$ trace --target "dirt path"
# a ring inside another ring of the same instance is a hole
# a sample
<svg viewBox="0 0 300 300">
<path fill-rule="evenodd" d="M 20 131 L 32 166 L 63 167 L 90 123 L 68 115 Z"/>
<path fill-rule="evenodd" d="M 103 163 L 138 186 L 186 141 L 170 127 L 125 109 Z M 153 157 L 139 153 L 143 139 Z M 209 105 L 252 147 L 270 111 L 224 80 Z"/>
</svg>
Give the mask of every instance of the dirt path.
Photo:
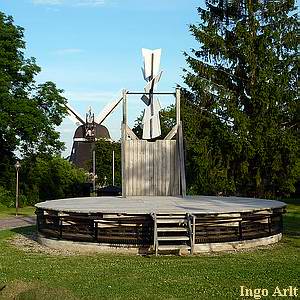
<svg viewBox="0 0 300 300">
<path fill-rule="evenodd" d="M 19 227 L 23 227 L 33 225 L 37 224 L 36 223 L 36 217 L 34 216 L 31 217 L 27 216 L 15 216 L 17 217 L 12 217 L 1 219 L 0 220 L 0 230 L 17 228 Z"/>
</svg>

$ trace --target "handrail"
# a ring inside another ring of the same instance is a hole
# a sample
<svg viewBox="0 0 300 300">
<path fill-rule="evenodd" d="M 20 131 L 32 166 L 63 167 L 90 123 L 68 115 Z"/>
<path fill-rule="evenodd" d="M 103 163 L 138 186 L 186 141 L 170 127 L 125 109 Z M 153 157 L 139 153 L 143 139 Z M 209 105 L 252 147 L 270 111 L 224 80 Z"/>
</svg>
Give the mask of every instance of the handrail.
<svg viewBox="0 0 300 300">
<path fill-rule="evenodd" d="M 191 251 L 191 255 L 193 255 L 194 251 L 195 239 L 195 219 L 196 219 L 195 215 L 188 213 L 187 215 L 188 225 L 190 240 Z"/>
<path fill-rule="evenodd" d="M 158 240 L 157 225 L 157 218 L 155 213 L 151 213 L 151 216 L 154 222 L 154 239 L 153 243 L 154 243 L 153 245 L 154 247 L 156 257 L 158 254 Z"/>
</svg>

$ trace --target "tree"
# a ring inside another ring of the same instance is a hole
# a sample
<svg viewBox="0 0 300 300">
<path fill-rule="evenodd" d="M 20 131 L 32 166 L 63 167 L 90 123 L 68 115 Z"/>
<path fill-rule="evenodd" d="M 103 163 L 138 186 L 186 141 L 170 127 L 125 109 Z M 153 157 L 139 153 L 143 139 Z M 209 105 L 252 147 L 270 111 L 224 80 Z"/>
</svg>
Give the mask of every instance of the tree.
<svg viewBox="0 0 300 300">
<path fill-rule="evenodd" d="M 113 166 L 112 158 L 112 154 L 114 150 L 115 162 L 115 186 L 121 186 L 122 182 L 121 159 L 121 144 L 118 142 L 114 142 L 108 141 L 104 139 L 101 139 L 97 141 L 95 146 L 96 166 L 97 182 L 102 186 L 105 184 L 112 185 L 112 164 Z"/>
<path fill-rule="evenodd" d="M 84 170 L 76 167 L 66 160 L 58 156 L 47 157 L 36 157 L 34 161 L 30 158 L 24 159 L 22 162 L 22 168 L 20 174 L 21 194 L 26 197 L 27 205 L 30 204 L 32 205 L 40 201 L 64 198 L 83 196 L 84 191 L 84 187 L 87 177 Z"/>
<path fill-rule="evenodd" d="M 164 138 L 175 125 L 176 124 L 175 113 L 175 105 L 171 105 L 161 110 L 159 114 L 160 115 L 161 129 L 161 136 L 158 138 Z M 143 113 L 135 120 L 135 124 L 133 128 L 133 132 L 138 136 L 136 137 L 142 138 L 142 134 L 143 126 L 142 121 L 143 117 Z"/>
<path fill-rule="evenodd" d="M 269 197 L 278 194 L 287 194 L 295 192 L 295 185 L 300 176 L 299 143 L 299 127 L 300 111 L 297 90 L 297 67 L 299 63 L 297 56 L 297 31 L 299 27 L 294 0 L 273 1 L 269 0 L 206 0 L 206 9 L 198 8 L 200 24 L 190 26 L 191 33 L 199 43 L 199 48 L 185 54 L 189 69 L 185 71 L 184 79 L 191 92 L 186 91 L 185 96 L 184 129 L 187 140 L 188 166 L 192 174 L 190 187 L 197 192 L 212 193 L 222 192 Z"/>
<path fill-rule="evenodd" d="M 34 78 L 41 70 L 36 63 L 34 58 L 25 59 L 24 54 L 25 44 L 23 32 L 23 28 L 14 25 L 12 17 L 8 17 L 0 12 L 0 119 L 0 184 L 9 187 L 13 186 L 10 178 L 12 178 L 15 152 L 18 151 L 21 156 L 44 154 L 58 154 L 63 147 L 63 143 L 59 142 L 59 133 L 55 131 L 55 127 L 61 123 L 66 111 L 63 105 L 67 100 L 61 96 L 62 90 L 56 88 L 55 84 L 51 82 L 47 82 L 36 86 Z"/>
</svg>

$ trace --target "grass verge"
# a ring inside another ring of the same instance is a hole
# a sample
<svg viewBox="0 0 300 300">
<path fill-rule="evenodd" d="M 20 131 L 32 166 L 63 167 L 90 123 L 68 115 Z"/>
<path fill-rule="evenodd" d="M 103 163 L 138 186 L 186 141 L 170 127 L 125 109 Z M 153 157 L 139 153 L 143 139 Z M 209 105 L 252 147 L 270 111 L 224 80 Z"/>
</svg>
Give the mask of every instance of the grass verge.
<svg viewBox="0 0 300 300">
<path fill-rule="evenodd" d="M 16 209 L 14 208 L 8 208 L 5 206 L 0 204 L 0 219 L 7 218 L 15 216 L 16 212 Z M 18 215 L 23 216 L 33 216 L 36 208 L 29 206 L 27 207 L 19 208 L 18 211 Z"/>
<path fill-rule="evenodd" d="M 299 287 L 300 263 L 300 233 L 299 229 L 300 219 L 300 200 L 295 200 L 288 204 L 288 213 L 284 216 L 285 232 L 283 240 L 278 244 L 254 250 L 236 253 L 227 253 L 189 257 L 166 256 L 148 257 L 104 254 L 90 255 L 56 256 L 33 252 L 25 252 L 9 244 L 9 238 L 14 236 L 17 232 L 25 234 L 35 229 L 34 227 L 0 232 L 0 289 L 5 286 L 0 292 L 3 296 L 12 295 L 17 298 L 5 298 L 9 299 L 41 299 L 45 295 L 51 295 L 51 299 L 187 299 L 243 299 L 240 295 L 240 285 L 250 288 L 264 288 L 269 290 L 269 296 L 262 299 L 277 299 L 271 296 L 277 285 L 281 289 L 291 286 Z"/>
</svg>

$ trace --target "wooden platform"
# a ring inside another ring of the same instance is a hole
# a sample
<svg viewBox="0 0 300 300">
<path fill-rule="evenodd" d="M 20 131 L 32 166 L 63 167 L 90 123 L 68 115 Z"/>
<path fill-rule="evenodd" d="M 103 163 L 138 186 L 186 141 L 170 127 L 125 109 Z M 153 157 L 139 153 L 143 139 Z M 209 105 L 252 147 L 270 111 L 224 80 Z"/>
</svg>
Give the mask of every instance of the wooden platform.
<svg viewBox="0 0 300 300">
<path fill-rule="evenodd" d="M 139 249 L 147 249 L 157 254 L 168 250 L 189 251 L 192 255 L 202 244 L 241 242 L 278 236 L 282 233 L 282 216 L 285 211 L 285 202 L 248 198 L 192 196 L 188 197 L 158 196 L 132 196 L 127 198 L 117 197 L 96 197 L 53 200 L 36 204 L 37 224 L 38 231 L 43 237 L 76 242 L 90 242 L 113 247 L 131 247 Z"/>
<path fill-rule="evenodd" d="M 53 200 L 39 203 L 35 206 L 41 209 L 65 212 L 84 213 L 111 213 L 134 214 L 145 214 L 158 213 L 173 214 L 180 213 L 203 214 L 245 212 L 251 212 L 285 207 L 285 203 L 279 201 L 249 198 L 233 197 L 194 196 L 179 197 L 165 196 L 167 197 L 153 196 L 132 196 L 127 198 L 117 197 L 98 197 L 76 198 Z"/>
</svg>

